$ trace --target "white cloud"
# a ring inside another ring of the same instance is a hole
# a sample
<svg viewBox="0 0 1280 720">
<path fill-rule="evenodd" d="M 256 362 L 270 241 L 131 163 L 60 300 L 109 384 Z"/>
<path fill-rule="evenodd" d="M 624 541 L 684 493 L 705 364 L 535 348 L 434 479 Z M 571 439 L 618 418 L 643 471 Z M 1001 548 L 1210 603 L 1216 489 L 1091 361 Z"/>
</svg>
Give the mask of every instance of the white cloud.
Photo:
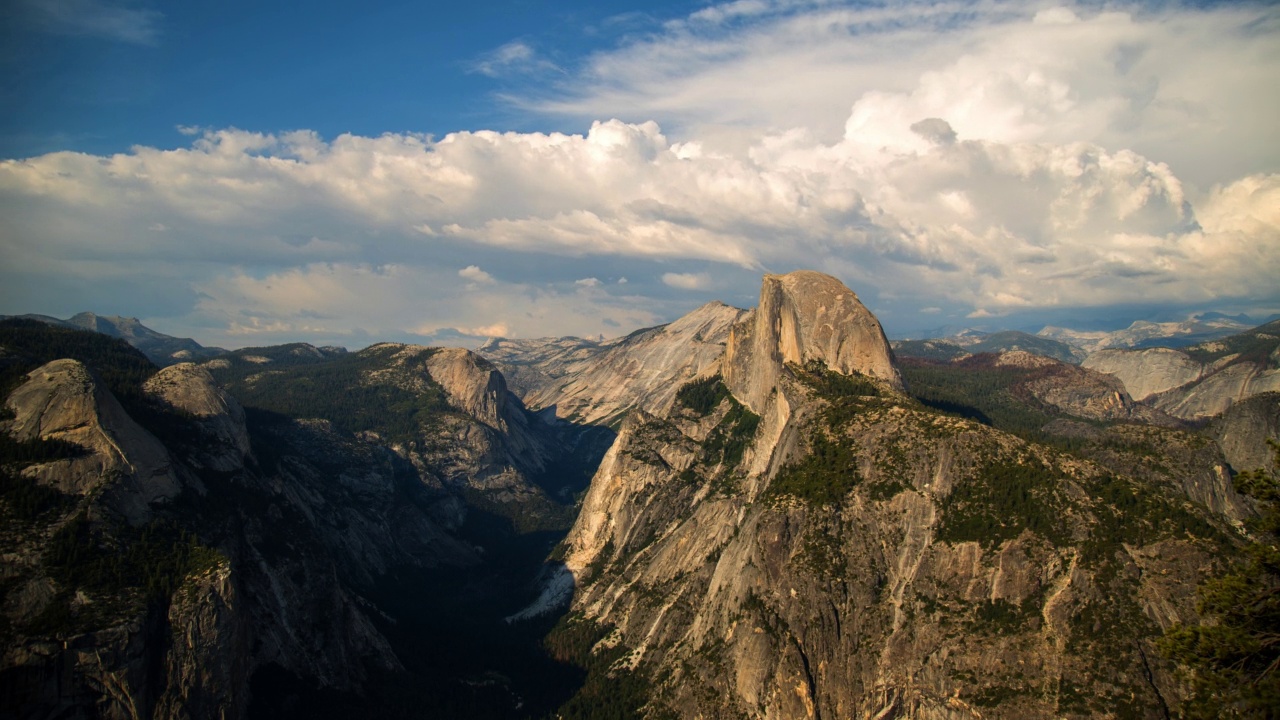
<svg viewBox="0 0 1280 720">
<path fill-rule="evenodd" d="M 506 337 L 510 332 L 510 328 L 505 322 L 500 322 L 491 325 L 481 326 L 463 330 L 464 333 L 474 336 L 495 337 Z"/>
<path fill-rule="evenodd" d="M 521 75 L 550 70 L 560 70 L 554 63 L 538 55 L 532 46 L 523 41 L 512 41 L 485 54 L 471 65 L 472 71 L 491 77 L 498 77 L 511 74 Z"/>
<path fill-rule="evenodd" d="M 470 265 L 458 271 L 458 276 L 478 283 L 490 283 L 494 282 L 494 278 L 487 272 L 475 265 Z"/>
<path fill-rule="evenodd" d="M 276 134 L 202 128 L 177 150 L 141 147 L 107 157 L 65 152 L 0 162 L 0 312 L 41 312 L 72 297 L 99 312 L 146 314 L 92 300 L 91 288 L 146 288 L 183 318 L 176 335 L 288 338 L 286 333 L 463 332 L 505 327 L 513 336 L 614 333 L 670 319 L 687 307 L 667 300 L 671 288 L 707 290 L 712 266 L 725 301 L 749 303 L 760 274 L 808 266 L 836 274 L 862 295 L 889 297 L 915 315 L 945 307 L 983 317 L 1033 309 L 1161 302 L 1274 301 L 1280 260 L 1280 149 L 1255 118 L 1276 116 L 1277 24 L 1266 10 L 1230 8 L 1123 13 L 1060 9 L 1032 16 L 1012 6 L 982 5 L 971 20 L 956 23 L 952 5 L 928 5 L 919 22 L 907 11 L 748 2 L 715 10 L 594 59 L 590 92 L 557 107 L 633 107 L 674 118 L 672 138 L 655 122 L 592 121 L 584 134 L 459 132 L 438 139 L 412 134 L 323 138 L 308 130 Z M 1218 69 L 1247 56 L 1254 60 L 1234 76 L 1195 88 L 1196 62 Z M 1187 159 L 1212 155 L 1211 167 L 1188 181 Z M 1251 12 L 1272 18 L 1244 36 L 1240 24 Z M 788 110 L 792 89 L 801 97 L 798 115 Z M 670 83 L 669 94 L 646 88 L 649 81 Z M 771 75 L 775 59 L 790 83 Z M 1154 77 L 1155 94 L 1136 95 Z"/>
<path fill-rule="evenodd" d="M 716 145 L 737 145 L 763 132 L 805 127 L 823 142 L 855 137 L 868 149 L 918 147 L 926 141 L 910 131 L 913 124 L 933 117 L 947 121 L 960 138 L 1003 142 L 1092 142 L 1111 149 L 1128 148 L 1169 163 L 1177 172 L 1204 187 L 1249 173 L 1274 170 L 1280 157 L 1271 121 L 1280 111 L 1280 95 L 1259 91 L 1274 86 L 1280 66 L 1280 11 L 1255 4 L 1219 4 L 1211 7 L 1118 5 L 1104 12 L 1091 5 L 1045 8 L 1014 2 L 925 2 L 872 5 L 814 2 L 736 3 L 712 6 L 660 32 L 594 55 L 581 76 L 568 81 L 560 94 L 525 98 L 524 106 L 585 119 L 611 115 L 652 118 Z"/>
<path fill-rule="evenodd" d="M 681 289 L 693 290 L 705 288 L 709 284 L 710 280 L 709 276 L 704 273 L 673 273 L 669 272 L 662 275 L 662 279 L 663 283 L 669 286 Z"/>
</svg>

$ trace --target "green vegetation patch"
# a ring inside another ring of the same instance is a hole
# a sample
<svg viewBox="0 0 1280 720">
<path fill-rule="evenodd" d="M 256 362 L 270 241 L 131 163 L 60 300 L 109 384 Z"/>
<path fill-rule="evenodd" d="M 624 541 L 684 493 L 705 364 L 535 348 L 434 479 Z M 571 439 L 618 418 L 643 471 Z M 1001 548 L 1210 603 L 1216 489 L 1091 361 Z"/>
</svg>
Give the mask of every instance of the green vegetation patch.
<svg viewBox="0 0 1280 720">
<path fill-rule="evenodd" d="M 633 672 L 617 665 L 629 650 L 622 643 L 592 652 L 599 642 L 612 632 L 612 628 L 597 623 L 576 612 L 563 617 L 545 638 L 544 644 L 550 654 L 559 661 L 573 664 L 586 669 L 586 678 L 578 691 L 554 713 L 554 717 L 564 720 L 637 720 L 655 714 L 643 712 L 651 702 L 654 688 L 647 674 L 639 670 Z"/>
<path fill-rule="evenodd" d="M 991 461 L 976 471 L 973 477 L 955 482 L 950 494 L 942 501 L 943 517 L 938 529 L 937 538 L 950 543 L 977 541 L 989 548 L 1017 536 L 1027 529 L 1055 542 L 1068 541 L 1065 521 L 1057 495 L 1059 485 L 1066 479 L 1064 475 L 1035 458 L 1023 458 L 1021 462 L 1013 459 L 999 459 Z"/>
<path fill-rule="evenodd" d="M 851 489 L 861 482 L 857 453 L 849 440 L 842 438 L 830 439 L 824 431 L 819 429 L 812 432 L 810 452 L 803 458 L 783 468 L 774 479 L 766 492 L 766 496 L 791 496 L 810 503 L 821 505 L 839 504 Z"/>
<path fill-rule="evenodd" d="M 726 467 L 731 468 L 740 463 L 747 447 L 753 439 L 759 426 L 760 417 L 730 396 L 731 408 L 722 421 L 711 433 L 704 444 L 704 448 L 707 458 L 718 458 Z"/>
<path fill-rule="evenodd" d="M 1192 359 L 1201 363 L 1209 363 L 1232 354 L 1240 356 L 1233 359 L 1230 364 L 1249 362 L 1266 365 L 1270 355 L 1280 344 L 1280 319 L 1248 331 L 1213 341 L 1203 343 L 1181 350 Z"/>
<path fill-rule="evenodd" d="M 678 404 L 693 411 L 699 418 L 709 415 L 725 398 L 732 397 L 719 374 L 687 383 L 678 390 L 675 399 Z"/>
<path fill-rule="evenodd" d="M 708 467 L 721 466 L 725 475 L 740 463 L 759 426 L 760 418 L 730 394 L 720 375 L 688 382 L 677 391 L 676 400 L 678 404 L 691 410 L 699 417 L 706 417 L 724 402 L 728 402 L 730 406 L 725 415 L 702 444 L 701 464 Z M 684 481 L 696 480 L 696 473 L 687 469 L 681 477 Z"/>
<path fill-rule="evenodd" d="M 900 363 L 900 371 L 912 395 L 924 405 L 943 412 L 969 418 L 1030 440 L 1047 441 L 1041 429 L 1058 415 L 1032 399 L 1015 394 L 1016 386 L 1030 379 L 1037 371 L 1018 368 L 995 367 L 992 355 L 979 355 L 954 363 L 942 364 L 908 360 Z"/>
<path fill-rule="evenodd" d="M 451 409 L 442 388 L 430 378 L 425 366 L 431 350 L 405 360 L 403 372 L 414 374 L 422 389 L 412 390 L 387 383 L 369 383 L 369 372 L 386 369 L 392 355 L 401 348 L 394 346 L 375 346 L 358 353 L 341 354 L 324 361 L 279 367 L 270 364 L 246 368 L 241 365 L 213 370 L 215 377 L 227 386 L 246 408 L 255 408 L 297 419 L 327 419 L 334 427 L 349 433 L 374 431 L 390 443 L 408 443 L 421 437 L 423 429 Z M 272 372 L 269 377 L 254 378 L 255 373 Z"/>
<path fill-rule="evenodd" d="M 44 564 L 52 576 L 65 586 L 86 589 L 109 596 L 119 596 L 123 591 L 137 589 L 150 599 L 168 599 L 187 576 L 213 567 L 226 561 L 219 551 L 200 544 L 196 536 L 167 521 L 154 521 L 139 529 L 121 528 L 112 536 L 100 532 L 82 511 L 56 532 L 45 549 Z"/>
<path fill-rule="evenodd" d="M 35 439 L 19 442 L 6 433 L 0 432 L 0 499 L 11 516 L 22 521 L 36 520 L 50 511 L 67 508 L 71 503 L 71 498 L 58 490 L 41 484 L 20 474 L 21 469 L 30 465 L 79 456 L 85 451 L 78 445 L 54 439 Z"/>
<path fill-rule="evenodd" d="M 9 319 L 0 322 L 0 346 L 7 351 L 0 361 L 0 398 L 5 397 L 24 381 L 27 373 L 51 361 L 68 358 L 78 360 L 92 370 L 118 399 L 127 406 L 142 395 L 142 384 L 157 372 L 157 368 L 139 351 L 124 341 L 91 331 L 57 327 L 33 320 Z"/>
<path fill-rule="evenodd" d="M 1274 718 L 1280 705 L 1280 471 L 1259 469 L 1241 473 L 1236 479 L 1237 490 L 1257 500 L 1259 515 L 1248 522 L 1252 537 L 1244 549 L 1244 559 L 1227 574 L 1208 580 L 1199 587 L 1199 623 L 1173 626 L 1160 641 L 1160 650 L 1178 664 L 1183 675 L 1191 683 L 1192 695 L 1185 709 L 1187 717 Z M 1269 439 L 1276 463 L 1280 465 L 1280 445 Z"/>
<path fill-rule="evenodd" d="M 1097 502 L 1091 510 L 1096 522 L 1090 529 L 1089 537 L 1082 546 L 1082 556 L 1088 560 L 1111 560 L 1124 543 L 1137 546 L 1145 546 L 1167 537 L 1181 538 L 1189 536 L 1205 539 L 1222 539 L 1221 533 L 1202 517 L 1186 507 L 1187 502 L 1138 490 L 1131 481 L 1121 477 L 1107 475 L 1090 484 L 1086 489 Z"/>
<path fill-rule="evenodd" d="M 879 397 L 880 388 L 876 381 L 859 373 L 845 374 L 830 370 L 822 360 L 810 359 L 800 368 L 797 377 L 820 396 L 830 401 L 858 397 Z"/>
<path fill-rule="evenodd" d="M 1003 599 L 981 601 L 977 606 L 974 615 L 974 625 L 986 631 L 999 634 L 1010 633 L 1017 633 L 1025 631 L 1038 615 L 1043 599 L 1043 595 L 1033 595 L 1016 604 Z"/>
</svg>

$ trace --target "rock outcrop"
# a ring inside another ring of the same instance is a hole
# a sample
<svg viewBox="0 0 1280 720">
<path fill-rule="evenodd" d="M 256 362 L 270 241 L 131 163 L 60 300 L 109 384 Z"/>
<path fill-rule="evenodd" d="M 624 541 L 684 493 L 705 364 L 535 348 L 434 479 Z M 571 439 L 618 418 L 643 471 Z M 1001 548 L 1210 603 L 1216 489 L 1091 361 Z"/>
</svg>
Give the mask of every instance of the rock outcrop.
<svg viewBox="0 0 1280 720">
<path fill-rule="evenodd" d="M 504 372 L 521 379 L 524 404 L 536 409 L 555 407 L 556 416 L 582 424 L 617 425 L 632 408 L 658 414 L 667 412 L 678 388 L 688 381 L 715 372 L 731 328 L 746 312 L 714 301 L 667 325 L 645 329 L 608 343 L 592 343 L 569 338 L 540 341 L 491 340 L 476 351 L 496 361 Z"/>
<path fill-rule="evenodd" d="M 722 373 L 729 388 L 743 403 L 759 413 L 778 384 L 786 363 L 801 365 L 811 360 L 820 361 L 833 371 L 845 374 L 859 373 L 882 380 L 897 388 L 903 387 L 894 365 L 889 344 L 877 319 L 864 307 L 855 294 L 836 279 L 814 271 L 797 271 L 783 276 L 765 275 L 759 305 L 731 330 L 722 363 Z"/>
<path fill-rule="evenodd" d="M 1142 401 L 1154 395 L 1194 382 L 1203 376 L 1205 369 L 1202 364 L 1194 361 L 1184 353 L 1170 348 L 1152 348 L 1137 351 L 1114 349 L 1106 349 L 1091 354 L 1081 363 L 1084 367 L 1114 376 L 1120 380 L 1135 400 Z"/>
<path fill-rule="evenodd" d="M 633 414 L 601 465 L 566 544 L 565 563 L 574 580 L 570 630 L 601 638 L 586 656 L 603 673 L 641 677 L 649 711 L 683 717 L 765 717 L 1023 718 L 1125 712 L 1154 717 L 1178 710 L 1180 686 L 1153 643 L 1163 629 L 1195 617 L 1195 585 L 1234 536 L 1222 519 L 1186 501 L 1179 469 L 1152 463 L 1141 476 L 1119 476 L 1100 464 L 1036 445 L 970 420 L 938 414 L 905 397 L 877 322 L 840 283 L 814 272 L 766 278 L 760 306 L 733 329 L 722 366 L 725 395 L 710 411 L 676 404 L 666 415 Z M 1142 412 L 1114 378 L 1024 353 L 1009 353 L 999 359 L 1028 374 L 1033 400 L 1099 419 L 1136 419 Z M 1122 511 L 1101 498 L 1144 498 Z"/>
<path fill-rule="evenodd" d="M 1269 441 L 1280 442 L 1280 393 L 1263 393 L 1234 404 L 1210 424 L 1208 432 L 1217 441 L 1226 459 L 1237 473 L 1257 469 L 1274 470 L 1275 457 L 1267 443 Z"/>
<path fill-rule="evenodd" d="M 77 496 L 101 495 L 103 505 L 122 515 L 135 525 L 140 525 L 152 518 L 152 505 L 173 499 L 183 489 L 167 450 L 153 435 L 139 426 L 82 363 L 74 360 L 55 360 L 32 372 L 29 379 L 10 394 L 5 405 L 15 414 L 8 431 L 18 440 L 57 440 L 80 448 L 84 451 L 75 457 L 34 465 L 23 473 L 66 494 Z"/>
<path fill-rule="evenodd" d="M 1134 421 L 1170 425 L 1177 422 L 1160 411 L 1135 402 L 1120 379 L 1104 373 L 1021 351 L 1000 354 L 995 365 L 1037 370 L 1019 386 L 1041 403 L 1073 416 L 1098 421 Z"/>
<path fill-rule="evenodd" d="M 1173 416 L 1188 419 L 1206 418 L 1220 414 L 1236 403 L 1261 393 L 1280 392 L 1280 350 L 1269 358 L 1268 366 L 1251 363 L 1235 363 L 1227 365 L 1190 385 L 1166 391 L 1148 399 L 1153 406 Z"/>
<path fill-rule="evenodd" d="M 475 593 L 516 594 L 528 579 L 504 564 L 500 573 L 482 566 L 516 535 L 495 521 L 460 535 L 472 495 L 509 475 L 517 493 L 541 498 L 541 505 L 516 504 L 524 519 L 559 511 L 525 472 L 550 458 L 555 430 L 544 436 L 489 363 L 471 353 L 404 346 L 376 347 L 365 356 L 296 348 L 254 350 L 243 364 L 259 374 L 271 367 L 264 391 L 295 369 L 302 385 L 393 399 L 372 412 L 409 414 L 389 427 L 415 430 L 398 450 L 376 434 L 344 431 L 329 420 L 244 408 L 214 381 L 208 368 L 180 363 L 145 378 L 146 362 L 114 341 L 75 339 L 87 362 L 104 362 L 111 386 L 77 359 L 35 365 L 31 359 L 57 345 L 25 326 L 3 350 L 6 364 L 31 363 L 29 377 L 4 400 L 12 416 L 0 422 L 6 448 L 5 483 L 0 498 L 0 638 L 0 715 L 235 719 L 247 714 L 304 716 L 314 703 L 300 688 L 376 710 L 395 704 L 370 694 L 375 683 L 399 682 L 415 689 L 426 714 L 459 706 L 459 698 L 485 697 L 486 706 L 516 707 L 520 699 L 468 669 L 426 673 L 400 656 L 406 630 L 402 599 L 427 587 L 430 596 L 403 605 L 412 612 L 468 613 Z M 314 364 L 340 362 L 343 372 L 307 374 Z M 226 373 L 243 361 L 233 356 L 213 368 Z M 344 408 L 342 396 L 317 408 Z M 433 465 L 442 452 L 454 466 Z M 110 388 L 127 393 L 123 406 Z M 484 496 L 496 504 L 502 491 Z"/>
<path fill-rule="evenodd" d="M 203 435 L 199 457 L 193 459 L 198 463 L 219 471 L 228 472 L 240 469 L 252 449 L 243 410 L 238 401 L 216 385 L 214 380 L 207 370 L 191 363 L 180 363 L 162 369 L 144 384 L 143 390 L 170 407 L 196 418 Z"/>
<path fill-rule="evenodd" d="M 1121 380 L 1134 398 L 1175 417 L 1190 420 L 1198 420 L 1221 414 L 1233 404 L 1260 393 L 1280 391 L 1280 320 L 1248 331 L 1180 350 L 1161 348 L 1142 350 L 1104 350 L 1090 355 L 1082 365 L 1113 375 Z"/>
</svg>

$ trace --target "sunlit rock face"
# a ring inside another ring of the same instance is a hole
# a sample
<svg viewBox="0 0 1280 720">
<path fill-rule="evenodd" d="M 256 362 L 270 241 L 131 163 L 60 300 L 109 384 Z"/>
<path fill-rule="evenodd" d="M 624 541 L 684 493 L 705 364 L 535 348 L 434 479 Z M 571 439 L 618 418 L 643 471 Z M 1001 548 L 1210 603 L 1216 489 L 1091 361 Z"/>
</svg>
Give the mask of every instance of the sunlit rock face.
<svg viewBox="0 0 1280 720">
<path fill-rule="evenodd" d="M 18 440 L 59 440 L 84 449 L 79 456 L 29 467 L 24 473 L 64 493 L 78 496 L 97 495 L 105 506 L 127 518 L 131 524 L 139 525 L 151 519 L 153 505 L 173 498 L 183 489 L 166 448 L 130 417 L 112 394 L 78 360 L 54 360 L 30 373 L 27 381 L 12 392 L 6 403 L 14 415 L 9 432 Z"/>
<path fill-rule="evenodd" d="M 727 394 L 710 410 L 676 402 L 664 414 L 632 413 L 601 465 L 566 544 L 565 563 L 574 580 L 572 618 L 601 628 L 594 654 L 614 658 L 610 672 L 633 672 L 648 683 L 649 708 L 685 718 L 733 716 L 772 718 L 863 717 L 936 718 L 985 717 L 1013 718 L 1105 714 L 1123 697 L 1140 717 L 1151 708 L 1178 708 L 1180 685 L 1153 645 L 1161 630 L 1195 617 L 1195 586 L 1230 535 L 1207 529 L 1204 539 L 1179 531 L 1139 533 L 1183 511 L 1225 529 L 1239 499 L 1207 497 L 1230 482 L 1159 466 L 1147 477 L 1118 480 L 1109 469 L 972 421 L 936 412 L 905 396 L 879 323 L 844 285 L 817 272 L 765 277 L 759 306 L 733 327 L 720 368 Z M 994 362 L 1039 373 L 1025 388 L 1029 399 L 1083 419 L 1136 421 L 1167 418 L 1134 403 L 1117 379 L 1025 353 L 1005 353 Z M 1106 492 L 1153 497 L 1146 517 L 1130 517 L 1097 498 Z M 744 407 L 757 418 L 743 426 Z M 1014 495 L 1026 506 L 1004 505 Z"/>
<path fill-rule="evenodd" d="M 1115 376 L 1122 381 L 1130 394 L 1135 400 L 1142 401 L 1153 395 L 1181 386 L 1199 379 L 1204 373 L 1205 369 L 1202 364 L 1194 361 L 1184 353 L 1170 348 L 1152 348 L 1141 350 L 1106 349 L 1098 351 L 1088 356 L 1083 362 L 1084 367 Z"/>
<path fill-rule="evenodd" d="M 727 385 L 742 402 L 760 412 L 786 363 L 802 364 L 810 360 L 820 360 L 830 369 L 843 374 L 858 373 L 880 379 L 900 388 L 901 380 L 892 362 L 892 353 L 879 321 L 859 300 L 856 294 L 833 277 L 813 271 L 798 271 L 783 275 L 766 275 L 763 280 L 759 306 L 731 331 L 723 363 L 723 373 Z"/>
<path fill-rule="evenodd" d="M 206 369 L 192 363 L 179 363 L 163 369 L 146 382 L 144 389 L 147 393 L 176 409 L 195 417 L 204 435 L 204 451 L 197 461 L 218 471 L 227 472 L 241 468 L 251 449 L 244 412 L 238 401 L 220 388 Z"/>
<path fill-rule="evenodd" d="M 553 408 L 557 417 L 588 424 L 617 425 L 632 408 L 660 414 L 668 410 L 679 387 L 689 380 L 716 372 L 731 327 L 743 317 L 746 311 L 713 301 L 667 325 L 641 330 L 619 339 L 600 343 L 572 338 L 532 340 L 491 340 L 477 351 L 494 360 L 513 381 L 527 406 L 534 408 Z"/>
</svg>

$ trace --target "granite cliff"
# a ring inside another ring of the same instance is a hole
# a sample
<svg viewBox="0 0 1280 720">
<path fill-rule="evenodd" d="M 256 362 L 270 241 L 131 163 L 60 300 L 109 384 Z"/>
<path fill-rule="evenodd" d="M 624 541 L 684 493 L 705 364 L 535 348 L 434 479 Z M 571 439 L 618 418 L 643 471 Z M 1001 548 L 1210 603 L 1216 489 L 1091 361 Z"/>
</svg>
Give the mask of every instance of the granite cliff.
<svg viewBox="0 0 1280 720">
<path fill-rule="evenodd" d="M 531 408 L 554 412 L 555 416 L 586 424 L 617 425 L 629 411 L 664 412 L 670 407 L 676 390 L 687 381 L 713 372 L 723 353 L 730 329 L 746 312 L 714 301 L 697 309 L 671 324 L 639 330 L 612 342 L 594 343 L 567 338 L 527 341 L 491 340 L 476 350 L 493 361 L 508 375 L 516 379 L 524 401 Z"/>
<path fill-rule="evenodd" d="M 1233 563 L 1254 506 L 1234 491 L 1231 473 L 1250 468 L 1279 426 L 1274 394 L 1237 398 L 1203 430 L 1154 401 L 1229 371 L 1267 378 L 1276 352 L 1269 329 L 1179 352 L 1200 368 L 1197 380 L 1162 390 L 1159 372 L 1147 384 L 1015 349 L 932 360 L 895 358 L 878 321 L 842 282 L 818 272 L 764 277 L 758 307 L 748 311 L 713 302 L 672 323 L 614 340 L 493 340 L 478 353 L 382 342 L 357 352 L 299 344 L 247 349 L 159 370 L 122 342 L 54 326 L 0 321 L 0 480 L 0 638 L 0 714 L 28 717 L 565 717 L 881 718 L 1172 717 L 1180 713 L 1187 688 L 1154 642 L 1167 627 L 1197 618 L 1195 586 Z"/>
<path fill-rule="evenodd" d="M 815 273 L 798 273 L 765 279 L 760 305 L 732 329 L 718 375 L 684 385 L 668 413 L 632 413 L 599 468 L 564 548 L 563 560 L 572 588 L 570 612 L 550 641 L 590 669 L 584 696 L 616 686 L 615 701 L 644 716 L 804 718 L 843 717 L 1080 717 L 1111 713 L 1156 718 L 1178 712 L 1181 689 L 1172 667 L 1158 655 L 1154 641 L 1165 628 L 1195 617 L 1195 585 L 1236 542 L 1230 516 L 1249 513 L 1225 479 L 1221 452 L 1179 429 L 1153 427 L 1139 442 L 1124 425 L 1100 427 L 1090 423 L 1144 419 L 1144 413 L 1110 377 L 1024 353 L 998 355 L 1028 401 L 1057 414 L 1058 432 L 1101 432 L 1073 455 L 953 414 L 940 413 L 907 395 L 877 322 L 838 281 Z M 1108 452 L 1136 458 L 1145 442 L 1186 450 L 1187 467 L 1205 468 L 1208 493 L 1220 492 L 1219 513 L 1206 507 L 1180 465 L 1146 465 L 1132 473 L 1107 467 Z"/>
<path fill-rule="evenodd" d="M 1141 350 L 1101 350 L 1090 355 L 1082 364 L 1086 367 L 1110 374 L 1121 380 L 1134 398 L 1175 417 L 1191 420 L 1208 418 L 1220 414 L 1235 403 L 1257 394 L 1280 391 L 1280 320 L 1245 332 L 1198 344 L 1184 349 L 1156 348 Z"/>
</svg>

